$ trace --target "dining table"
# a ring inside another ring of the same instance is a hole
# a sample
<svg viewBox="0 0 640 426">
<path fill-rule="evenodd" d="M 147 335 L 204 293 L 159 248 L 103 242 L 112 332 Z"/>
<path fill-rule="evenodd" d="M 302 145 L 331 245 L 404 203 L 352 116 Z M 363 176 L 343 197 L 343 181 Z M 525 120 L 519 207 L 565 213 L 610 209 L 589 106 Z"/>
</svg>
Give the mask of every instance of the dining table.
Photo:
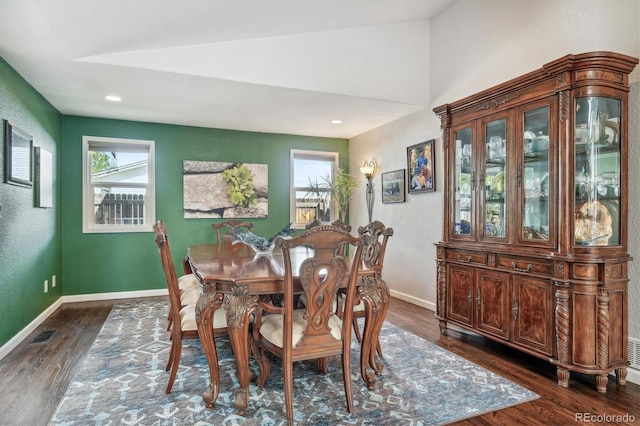
<svg viewBox="0 0 640 426">
<path fill-rule="evenodd" d="M 238 387 L 235 391 L 234 407 L 239 415 L 243 415 L 248 405 L 251 376 L 249 359 L 254 343 L 250 335 L 250 326 L 252 318 L 257 311 L 261 297 L 277 297 L 284 293 L 284 258 L 279 248 L 267 253 L 257 253 L 246 244 L 225 242 L 220 244 L 200 244 L 188 246 L 186 260 L 204 288 L 196 306 L 196 318 L 199 334 L 209 370 L 209 385 L 202 395 L 206 408 L 213 407 L 218 396 L 220 384 L 217 353 L 212 325 L 215 311 L 222 308 L 226 313 L 228 333 L 232 351 L 235 357 L 238 377 Z M 357 292 L 365 307 L 365 324 L 361 342 L 360 373 L 368 388 L 373 390 L 377 375 L 382 373 L 383 363 L 376 355 L 379 331 L 382 327 L 388 306 L 389 294 L 388 286 L 380 277 L 379 271 L 363 262 L 359 266 Z M 299 247 L 292 252 L 293 271 L 297 271 L 301 262 L 312 254 L 312 249 Z M 294 289 L 302 295 L 303 289 L 299 282 L 294 279 Z"/>
</svg>

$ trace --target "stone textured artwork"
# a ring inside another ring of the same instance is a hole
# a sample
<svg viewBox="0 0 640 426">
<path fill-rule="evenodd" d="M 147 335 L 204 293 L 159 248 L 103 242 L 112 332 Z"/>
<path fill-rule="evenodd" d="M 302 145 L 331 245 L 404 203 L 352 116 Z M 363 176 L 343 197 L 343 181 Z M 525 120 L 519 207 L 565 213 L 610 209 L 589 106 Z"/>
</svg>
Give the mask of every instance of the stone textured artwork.
<svg viewBox="0 0 640 426">
<path fill-rule="evenodd" d="M 268 214 L 268 164 L 241 163 L 198 161 L 183 161 L 183 204 L 184 218 L 265 218 Z"/>
</svg>

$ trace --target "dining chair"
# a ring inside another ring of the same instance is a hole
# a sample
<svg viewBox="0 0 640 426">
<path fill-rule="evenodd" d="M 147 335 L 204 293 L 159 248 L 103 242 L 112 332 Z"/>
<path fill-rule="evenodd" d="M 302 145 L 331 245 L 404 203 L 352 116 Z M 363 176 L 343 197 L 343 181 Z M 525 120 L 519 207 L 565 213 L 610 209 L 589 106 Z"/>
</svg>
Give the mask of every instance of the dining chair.
<svg viewBox="0 0 640 426">
<path fill-rule="evenodd" d="M 350 235 L 344 228 L 328 225 L 322 225 L 310 229 L 291 239 L 276 238 L 276 246 L 282 250 L 284 262 L 284 301 L 282 307 L 273 305 L 263 300 L 257 312 L 253 330 L 254 346 L 254 355 L 261 368 L 262 373 L 256 382 L 263 387 L 270 373 L 270 366 L 266 351 L 270 352 L 282 359 L 286 414 L 289 424 L 293 424 L 293 363 L 297 361 L 317 359 L 321 373 L 326 373 L 326 360 L 328 356 L 341 355 L 343 379 L 348 412 L 354 412 L 351 381 L 351 320 L 357 277 L 362 251 L 362 238 Z M 345 305 L 350 308 L 341 320 L 335 313 L 333 306 L 338 289 L 346 284 Z M 295 272 L 291 250 L 300 246 L 310 248 L 308 257 L 301 261 Z M 303 290 L 308 302 L 303 309 L 294 309 L 294 294 Z M 345 243 L 355 248 L 351 264 L 356 266 L 351 269 L 349 261 L 339 250 Z M 299 283 L 300 288 L 294 287 L 294 283 Z"/>
<path fill-rule="evenodd" d="M 375 272 L 374 278 L 380 282 L 388 240 L 393 234 L 393 228 L 387 228 L 381 221 L 374 221 L 364 226 L 358 227 L 358 234 L 363 238 L 363 246 L 362 261 L 364 266 L 368 269 L 373 269 Z M 357 319 L 366 317 L 365 302 L 359 296 L 357 291 L 352 320 L 353 327 L 357 340 L 361 342 L 362 338 Z M 376 352 L 382 357 L 381 345 L 376 341 Z M 344 308 L 341 302 L 337 312 L 341 313 Z M 342 295 L 342 300 L 344 299 L 344 295 Z"/>
<path fill-rule="evenodd" d="M 182 339 L 199 337 L 196 320 L 196 303 L 183 306 L 181 301 L 178 280 L 171 253 L 166 226 L 162 221 L 157 221 L 154 225 L 155 241 L 159 249 L 161 261 L 169 292 L 171 317 L 174 323 L 171 329 L 171 348 L 166 370 L 171 372 L 165 393 L 170 393 L 179 368 L 182 349 Z M 222 309 L 218 309 L 214 315 L 213 322 L 214 336 L 227 334 L 226 312 Z"/>
<path fill-rule="evenodd" d="M 183 259 L 183 267 L 184 275 L 178 276 L 178 284 L 180 295 L 181 305 L 184 306 L 197 303 L 200 296 L 203 292 L 203 289 L 198 279 L 192 270 L 187 255 Z M 170 309 L 167 319 L 167 330 L 170 330 L 173 323 L 173 317 L 172 312 Z"/>
<path fill-rule="evenodd" d="M 251 222 L 244 222 L 237 219 L 229 219 L 219 223 L 215 223 L 211 225 L 214 230 L 216 234 L 218 244 L 222 244 L 228 231 L 228 229 L 233 227 L 238 228 L 246 228 L 247 231 L 249 231 L 253 228 L 254 224 Z M 227 228 L 227 232 L 222 233 L 223 228 Z"/>
</svg>

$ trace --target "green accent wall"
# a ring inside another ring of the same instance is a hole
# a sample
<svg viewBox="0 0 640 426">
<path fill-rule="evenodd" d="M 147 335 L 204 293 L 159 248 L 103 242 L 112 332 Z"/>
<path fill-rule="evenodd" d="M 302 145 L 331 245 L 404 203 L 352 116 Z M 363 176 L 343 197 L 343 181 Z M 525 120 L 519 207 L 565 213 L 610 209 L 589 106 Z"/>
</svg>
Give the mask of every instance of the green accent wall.
<svg viewBox="0 0 640 426">
<path fill-rule="evenodd" d="M 69 116 L 64 116 L 62 153 L 64 209 L 63 216 L 63 295 L 70 295 L 160 289 L 166 286 L 153 233 L 82 234 L 82 189 L 81 162 L 82 136 L 94 136 L 151 140 L 155 141 L 156 161 L 156 218 L 165 221 L 169 232 L 173 258 L 179 271 L 188 245 L 216 241 L 210 224 L 223 219 L 183 219 L 183 183 L 182 168 L 183 160 L 258 163 L 268 164 L 268 196 L 269 210 L 267 219 L 251 219 L 255 224 L 253 231 L 257 234 L 266 236 L 271 235 L 289 223 L 289 172 L 290 152 L 291 148 L 339 152 L 341 167 L 348 168 L 348 140 L 249 132 Z"/>
<path fill-rule="evenodd" d="M 0 56 L 0 120 L 5 120 L 33 137 L 34 145 L 45 149 L 52 153 L 54 161 L 54 208 L 34 208 L 34 189 L 5 184 L 5 150 L 4 125 L 0 124 L 2 130 L 0 156 L 0 216 L 0 336 L 0 347 L 30 323 L 61 296 L 61 219 L 59 150 L 62 132 L 62 116 Z M 44 280 L 49 280 L 49 292 L 44 294 Z M 52 275 L 56 275 L 57 287 L 51 288 Z"/>
<path fill-rule="evenodd" d="M 52 152 L 54 160 L 54 209 L 34 208 L 34 190 L 4 183 L 4 164 L 0 165 L 3 180 L 0 184 L 0 300 L 0 347 L 8 342 L 62 296 L 162 289 L 166 287 L 153 232 L 132 233 L 82 234 L 82 136 L 92 136 L 154 140 L 156 156 L 156 218 L 165 221 L 169 231 L 174 260 L 179 271 L 188 244 L 214 242 L 214 233 L 210 225 L 223 219 L 183 219 L 182 160 L 259 163 L 268 164 L 269 182 L 269 211 L 267 219 L 254 219 L 256 234 L 271 235 L 289 222 L 289 161 L 291 148 L 340 152 L 340 167 L 348 169 L 348 140 L 302 136 L 237 131 L 62 115 L 0 57 L 0 117 L 34 137 L 34 144 Z M 44 293 L 44 279 L 50 280 L 56 275 L 57 286 Z M 1 155 L 4 161 L 4 137 Z"/>
</svg>

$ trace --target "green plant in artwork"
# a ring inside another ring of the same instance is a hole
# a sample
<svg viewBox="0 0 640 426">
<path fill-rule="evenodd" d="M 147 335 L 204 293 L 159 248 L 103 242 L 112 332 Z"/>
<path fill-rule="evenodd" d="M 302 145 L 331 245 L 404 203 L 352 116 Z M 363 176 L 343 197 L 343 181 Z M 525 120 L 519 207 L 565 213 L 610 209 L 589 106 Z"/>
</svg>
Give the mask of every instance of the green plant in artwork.
<svg viewBox="0 0 640 426">
<path fill-rule="evenodd" d="M 236 164 L 236 166 L 230 169 L 224 170 L 222 174 L 223 179 L 227 182 L 227 193 L 231 202 L 238 207 L 249 208 L 254 206 L 257 201 L 257 196 L 254 189 L 253 178 L 251 171 L 242 164 Z"/>
</svg>

